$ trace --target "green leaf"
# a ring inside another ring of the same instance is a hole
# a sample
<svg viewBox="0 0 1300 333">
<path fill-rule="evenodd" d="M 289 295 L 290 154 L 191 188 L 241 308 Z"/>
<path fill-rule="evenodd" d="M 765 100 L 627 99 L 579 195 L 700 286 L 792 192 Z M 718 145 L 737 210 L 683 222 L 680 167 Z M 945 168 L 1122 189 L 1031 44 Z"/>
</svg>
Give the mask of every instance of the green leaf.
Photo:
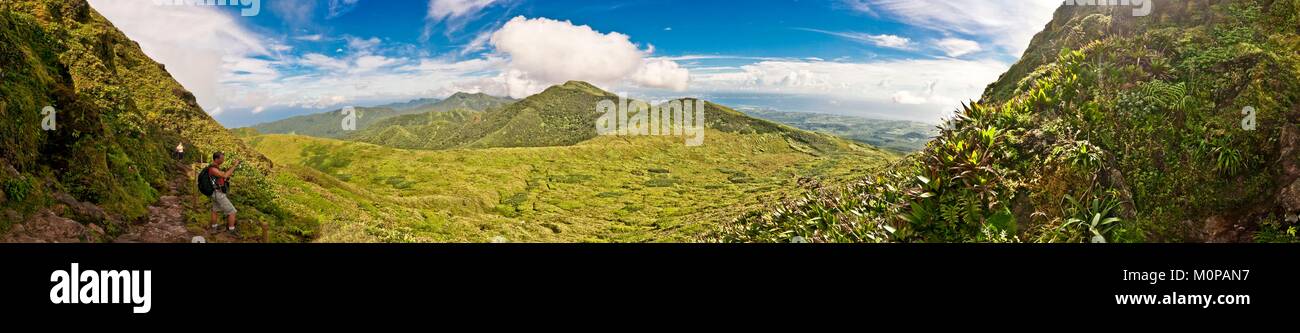
<svg viewBox="0 0 1300 333">
<path fill-rule="evenodd" d="M 994 226 L 1009 233 L 1015 233 L 1017 226 L 1013 215 L 1008 208 L 1003 208 L 1001 211 L 988 218 L 987 222 Z"/>
</svg>

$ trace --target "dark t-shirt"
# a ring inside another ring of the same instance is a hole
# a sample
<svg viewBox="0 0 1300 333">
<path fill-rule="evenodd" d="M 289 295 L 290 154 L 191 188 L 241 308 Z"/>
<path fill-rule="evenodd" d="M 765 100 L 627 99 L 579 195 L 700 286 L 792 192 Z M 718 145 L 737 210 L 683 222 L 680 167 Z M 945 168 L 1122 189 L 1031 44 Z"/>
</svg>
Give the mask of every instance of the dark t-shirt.
<svg viewBox="0 0 1300 333">
<path fill-rule="evenodd" d="M 223 193 L 228 193 L 228 183 L 226 178 L 220 177 L 221 170 L 217 166 L 213 165 L 209 165 L 208 169 L 209 175 L 213 177 L 216 181 L 215 190 L 220 191 Z"/>
</svg>

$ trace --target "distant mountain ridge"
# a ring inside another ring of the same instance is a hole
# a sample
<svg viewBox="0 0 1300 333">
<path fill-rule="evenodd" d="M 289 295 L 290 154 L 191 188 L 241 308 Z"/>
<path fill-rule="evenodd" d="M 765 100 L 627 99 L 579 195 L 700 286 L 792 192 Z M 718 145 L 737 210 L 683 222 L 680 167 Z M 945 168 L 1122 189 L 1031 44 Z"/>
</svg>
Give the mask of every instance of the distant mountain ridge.
<svg viewBox="0 0 1300 333">
<path fill-rule="evenodd" d="M 395 103 L 372 107 L 357 107 L 357 130 L 364 130 L 372 125 L 394 117 L 432 112 L 443 112 L 453 110 L 483 111 L 513 103 L 513 99 L 492 96 L 479 93 L 457 93 L 445 99 L 425 98 L 399 103 Z M 297 116 L 271 122 L 251 126 L 257 133 L 272 134 L 294 134 L 318 137 L 340 139 L 353 134 L 344 130 L 341 125 L 344 116 L 341 109 L 328 112 Z"/>
<path fill-rule="evenodd" d="M 347 137 L 351 140 L 409 149 L 431 149 L 564 146 L 573 145 L 597 137 L 595 123 L 600 116 L 594 108 L 602 100 L 617 100 L 619 96 L 585 82 L 570 81 L 506 106 L 480 113 L 454 112 L 415 114 L 386 119 Z M 732 109 L 709 102 L 705 102 L 705 128 L 734 133 L 781 133 L 789 138 L 792 143 L 818 150 L 830 151 L 846 148 L 853 145 L 839 138 L 808 132 L 765 120 L 754 118 Z"/>
</svg>

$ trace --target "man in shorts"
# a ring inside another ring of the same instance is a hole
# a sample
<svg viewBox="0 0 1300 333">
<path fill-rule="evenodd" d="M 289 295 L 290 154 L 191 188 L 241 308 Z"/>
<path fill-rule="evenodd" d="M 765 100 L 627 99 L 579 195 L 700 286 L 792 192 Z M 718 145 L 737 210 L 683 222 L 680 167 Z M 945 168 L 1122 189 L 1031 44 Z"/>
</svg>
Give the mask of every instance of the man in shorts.
<svg viewBox="0 0 1300 333">
<path fill-rule="evenodd" d="M 207 168 L 208 173 L 216 182 L 213 193 L 211 196 L 212 206 L 211 212 L 212 230 L 219 230 L 219 215 L 223 215 L 227 217 L 227 232 L 234 234 L 236 233 L 236 215 L 237 211 L 227 196 L 229 189 L 229 178 L 240 165 L 242 161 L 235 161 L 232 167 L 224 171 L 219 168 L 224 162 L 224 153 L 220 152 L 213 153 L 213 162 Z"/>
</svg>

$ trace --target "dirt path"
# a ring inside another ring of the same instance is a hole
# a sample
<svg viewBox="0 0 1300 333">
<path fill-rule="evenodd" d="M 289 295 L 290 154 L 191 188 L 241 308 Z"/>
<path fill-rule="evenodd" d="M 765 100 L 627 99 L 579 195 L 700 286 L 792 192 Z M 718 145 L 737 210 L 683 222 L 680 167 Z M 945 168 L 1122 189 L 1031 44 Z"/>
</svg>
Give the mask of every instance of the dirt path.
<svg viewBox="0 0 1300 333">
<path fill-rule="evenodd" d="M 0 243 L 68 243 L 91 242 L 136 243 L 190 243 L 200 239 L 206 243 L 239 243 L 264 241 L 266 237 L 266 227 L 251 221 L 241 221 L 239 226 L 244 235 L 256 234 L 252 237 L 244 237 L 228 234 L 223 230 L 215 232 L 209 228 L 210 199 L 197 193 L 189 166 L 177 163 L 172 170 L 173 178 L 167 185 L 158 201 L 149 207 L 146 216 L 136 221 L 121 221 L 94 204 L 80 201 L 65 193 L 54 194 L 56 204 L 25 217 L 11 210 L 4 211 L 5 218 L 24 221 L 14 225 L 6 234 L 0 235 Z M 114 226 L 124 231 L 116 237 L 109 236 L 104 226 Z M 187 223 L 187 212 L 202 216 L 197 223 Z"/>
<path fill-rule="evenodd" d="M 178 164 L 175 178 L 170 181 L 164 195 L 153 205 L 148 208 L 147 219 L 141 224 L 131 224 L 124 233 L 112 241 L 116 243 L 184 243 L 195 242 L 197 237 L 201 237 L 203 242 L 226 243 L 256 242 L 260 239 L 250 239 L 228 234 L 224 230 L 215 232 L 208 227 L 207 215 L 209 211 L 210 203 L 209 199 L 187 188 L 195 186 L 187 165 Z M 201 221 L 200 226 L 186 226 L 186 211 L 202 211 L 205 221 Z M 240 221 L 240 228 L 258 227 L 248 221 Z M 221 224 L 225 224 L 223 218 Z"/>
</svg>

